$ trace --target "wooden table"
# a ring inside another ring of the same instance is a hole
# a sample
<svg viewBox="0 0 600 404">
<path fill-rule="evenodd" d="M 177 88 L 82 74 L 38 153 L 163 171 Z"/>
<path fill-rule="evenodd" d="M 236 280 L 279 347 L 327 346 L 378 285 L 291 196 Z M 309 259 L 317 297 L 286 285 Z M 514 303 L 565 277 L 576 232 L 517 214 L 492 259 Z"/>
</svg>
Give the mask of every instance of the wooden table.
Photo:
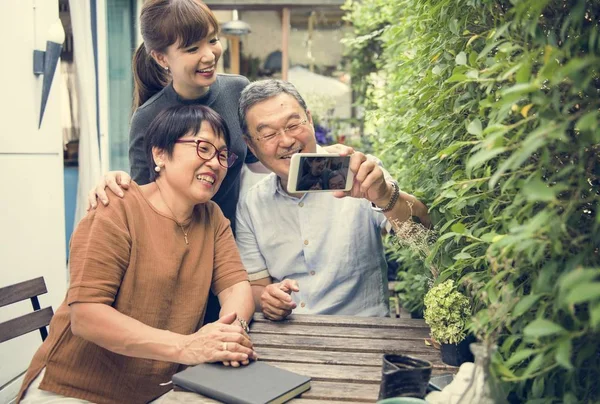
<svg viewBox="0 0 600 404">
<path fill-rule="evenodd" d="M 293 315 L 283 322 L 274 322 L 267 320 L 260 314 L 255 314 L 251 329 L 251 337 L 260 360 L 281 368 L 312 377 L 311 389 L 292 401 L 299 404 L 307 404 L 326 401 L 330 403 L 338 401 L 373 402 L 377 399 L 381 377 L 382 353 L 407 354 L 430 361 L 433 365 L 433 374 L 454 373 L 458 369 L 442 364 L 438 350 L 425 344 L 424 339 L 429 337 L 429 329 L 423 320 L 395 318 L 370 318 L 345 316 Z M 172 391 L 163 396 L 159 404 L 184 403 L 215 403 L 216 401 L 191 393 Z"/>
</svg>

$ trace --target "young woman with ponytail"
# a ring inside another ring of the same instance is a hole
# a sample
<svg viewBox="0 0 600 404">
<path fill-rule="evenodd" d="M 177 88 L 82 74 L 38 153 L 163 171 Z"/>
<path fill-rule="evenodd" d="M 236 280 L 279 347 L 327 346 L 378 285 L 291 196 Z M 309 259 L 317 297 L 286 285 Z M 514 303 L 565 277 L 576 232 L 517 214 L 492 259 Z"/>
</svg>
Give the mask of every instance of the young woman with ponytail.
<svg viewBox="0 0 600 404">
<path fill-rule="evenodd" d="M 149 183 L 150 174 L 144 149 L 144 141 L 149 123 L 162 110 L 171 106 L 185 104 L 197 104 L 209 106 L 223 117 L 231 134 L 230 150 L 238 156 L 238 162 L 230 167 L 218 193 L 213 198 L 234 226 L 235 211 L 239 192 L 240 172 L 244 162 L 253 163 L 257 161 L 251 154 L 247 160 L 247 147 L 242 137 L 237 111 L 240 93 L 249 82 L 243 75 L 216 74 L 217 63 L 223 51 L 219 38 L 219 24 L 211 10 L 199 0 L 146 0 L 142 8 L 140 18 L 141 35 L 144 41 L 137 50 L 133 58 L 134 89 L 133 116 L 131 121 L 129 157 L 132 177 L 139 184 Z"/>
</svg>

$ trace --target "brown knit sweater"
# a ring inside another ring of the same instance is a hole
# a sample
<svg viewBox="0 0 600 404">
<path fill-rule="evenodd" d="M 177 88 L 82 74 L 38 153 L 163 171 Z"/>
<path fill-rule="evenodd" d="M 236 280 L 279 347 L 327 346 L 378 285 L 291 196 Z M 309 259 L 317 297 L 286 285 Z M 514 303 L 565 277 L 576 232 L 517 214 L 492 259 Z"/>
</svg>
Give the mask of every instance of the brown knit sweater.
<svg viewBox="0 0 600 404">
<path fill-rule="evenodd" d="M 100 303 L 110 305 L 120 312 L 150 326 L 182 334 L 190 334 L 202 327 L 209 287 L 216 294 L 239 282 L 247 280 L 247 274 L 242 264 L 228 221 L 214 202 L 197 205 L 188 234 L 189 246 L 185 244 L 182 232 L 174 220 L 157 211 L 143 195 L 138 185 L 134 183 L 123 199 L 113 198 L 107 208 L 101 204 L 81 221 L 71 239 L 70 270 L 71 279 L 66 298 L 56 312 L 51 322 L 49 336 L 36 353 L 26 375 L 18 398 L 45 366 L 46 370 L 40 389 L 97 403 L 145 403 L 167 392 L 171 386 L 161 387 L 160 383 L 168 382 L 181 366 L 173 363 L 128 357 L 114 353 L 72 334 L 70 326 L 69 305 L 75 303 Z"/>
</svg>

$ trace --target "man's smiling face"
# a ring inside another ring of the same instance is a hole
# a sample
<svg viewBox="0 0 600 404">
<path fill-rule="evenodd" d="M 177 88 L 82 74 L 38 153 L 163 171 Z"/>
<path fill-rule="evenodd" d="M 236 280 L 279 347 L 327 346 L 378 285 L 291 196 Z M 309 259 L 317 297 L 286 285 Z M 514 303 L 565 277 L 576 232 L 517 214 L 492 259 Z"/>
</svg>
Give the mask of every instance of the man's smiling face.
<svg viewBox="0 0 600 404">
<path fill-rule="evenodd" d="M 309 111 L 305 111 L 294 97 L 284 92 L 278 95 L 255 104 L 246 111 L 246 121 L 249 134 L 253 140 L 248 140 L 248 146 L 265 167 L 276 173 L 285 189 L 287 185 L 291 156 L 296 153 L 316 153 L 316 141 L 312 119 Z M 283 129 L 295 127 L 299 125 L 296 130 L 283 133 Z"/>
</svg>

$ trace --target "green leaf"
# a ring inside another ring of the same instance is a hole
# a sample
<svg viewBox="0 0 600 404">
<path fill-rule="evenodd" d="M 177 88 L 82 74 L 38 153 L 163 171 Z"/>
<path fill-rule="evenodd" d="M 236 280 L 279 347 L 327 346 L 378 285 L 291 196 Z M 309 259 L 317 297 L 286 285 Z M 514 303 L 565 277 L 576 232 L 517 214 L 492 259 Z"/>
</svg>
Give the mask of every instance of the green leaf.
<svg viewBox="0 0 600 404">
<path fill-rule="evenodd" d="M 593 328 L 597 330 L 599 325 L 600 325 L 600 302 L 595 304 L 590 308 L 590 323 Z"/>
<path fill-rule="evenodd" d="M 521 298 L 515 306 L 511 316 L 520 317 L 526 312 L 540 299 L 541 295 L 534 294 L 530 294 Z"/>
<path fill-rule="evenodd" d="M 459 141 L 453 143 L 438 153 L 438 157 L 443 158 L 445 158 L 451 156 L 455 153 L 454 152 L 463 147 L 468 145 L 472 145 L 477 143 L 477 141 Z M 446 187 L 444 183 L 444 188 Z"/>
<path fill-rule="evenodd" d="M 516 77 L 517 84 L 518 83 L 525 83 L 530 81 L 531 77 L 531 64 L 528 60 L 527 62 L 523 63 L 517 72 Z"/>
<path fill-rule="evenodd" d="M 599 299 L 600 299 L 600 282 L 592 282 L 590 283 L 586 283 L 575 286 L 568 294 L 566 297 L 566 304 L 578 304 Z"/>
<path fill-rule="evenodd" d="M 498 147 L 491 149 L 484 149 L 480 150 L 469 158 L 466 165 L 467 169 L 472 170 L 470 169 L 476 168 L 495 157 L 505 152 L 507 148 L 503 147 Z"/>
<path fill-rule="evenodd" d="M 570 339 L 565 339 L 559 343 L 558 347 L 556 351 L 555 358 L 558 364 L 569 370 L 573 370 L 573 366 L 571 360 L 572 344 Z"/>
<path fill-rule="evenodd" d="M 452 231 L 459 234 L 464 234 L 466 233 L 466 229 L 465 225 L 459 222 L 460 223 L 455 223 L 451 228 Z"/>
<path fill-rule="evenodd" d="M 437 65 L 433 67 L 432 72 L 435 75 L 440 75 L 441 73 L 442 72 L 440 67 L 438 66 L 440 65 Z"/>
<path fill-rule="evenodd" d="M 493 366 L 498 373 L 505 378 L 510 379 L 511 379 L 515 378 L 515 374 L 503 364 L 501 363 L 495 363 Z"/>
<path fill-rule="evenodd" d="M 569 291 L 574 287 L 580 284 L 585 284 L 600 276 L 600 270 L 596 269 L 590 269 L 578 268 L 571 271 L 562 276 L 559 281 L 559 289 L 562 291 Z"/>
<path fill-rule="evenodd" d="M 467 58 L 465 52 L 461 52 L 456 56 L 455 61 L 457 65 L 466 65 L 467 63 Z"/>
<path fill-rule="evenodd" d="M 480 120 L 476 118 L 468 124 L 467 129 L 468 133 L 478 136 L 481 135 L 482 131 L 482 124 Z"/>
<path fill-rule="evenodd" d="M 526 183 L 523 189 L 523 193 L 528 201 L 551 201 L 555 199 L 555 192 L 545 183 L 537 176 L 534 176 Z"/>
<path fill-rule="evenodd" d="M 517 84 L 507 89 L 501 91 L 500 94 L 504 97 L 510 95 L 523 95 L 531 93 L 539 90 L 540 88 L 538 84 L 534 83 L 525 83 L 523 84 Z"/>
<path fill-rule="evenodd" d="M 479 237 L 482 240 L 489 243 L 492 243 L 498 234 L 494 232 L 490 232 L 484 234 Z"/>
<path fill-rule="evenodd" d="M 527 359 L 538 351 L 537 350 L 529 349 L 522 349 L 516 351 L 505 363 L 506 366 L 511 367 L 518 364 Z"/>
<path fill-rule="evenodd" d="M 467 71 L 466 76 L 468 78 L 473 79 L 475 80 L 479 78 L 479 71 L 475 69 L 471 69 Z"/>
<path fill-rule="evenodd" d="M 581 131 L 595 131 L 598 127 L 598 111 L 591 111 L 582 116 L 577 122 L 575 129 Z"/>
<path fill-rule="evenodd" d="M 544 353 L 538 353 L 540 354 L 536 355 L 534 359 L 530 362 L 525 370 L 522 375 L 523 379 L 528 377 L 539 369 L 543 364 L 545 357 Z"/>
<path fill-rule="evenodd" d="M 454 260 L 469 259 L 473 258 L 470 254 L 465 252 L 463 252 L 456 254 L 453 258 Z"/>
<path fill-rule="evenodd" d="M 462 73 L 454 73 L 444 82 L 449 83 L 460 82 L 465 81 L 468 79 L 466 75 Z"/>
<path fill-rule="evenodd" d="M 563 68 L 558 69 L 552 80 L 553 84 L 557 84 L 566 78 L 575 79 L 575 74 L 589 66 L 598 66 L 600 63 L 600 59 L 596 57 L 590 56 L 582 58 L 574 58 L 569 61 Z"/>
<path fill-rule="evenodd" d="M 524 328 L 523 332 L 526 337 L 536 338 L 543 337 L 556 334 L 564 333 L 566 330 L 559 325 L 549 320 L 539 318 L 530 323 Z"/>
</svg>

